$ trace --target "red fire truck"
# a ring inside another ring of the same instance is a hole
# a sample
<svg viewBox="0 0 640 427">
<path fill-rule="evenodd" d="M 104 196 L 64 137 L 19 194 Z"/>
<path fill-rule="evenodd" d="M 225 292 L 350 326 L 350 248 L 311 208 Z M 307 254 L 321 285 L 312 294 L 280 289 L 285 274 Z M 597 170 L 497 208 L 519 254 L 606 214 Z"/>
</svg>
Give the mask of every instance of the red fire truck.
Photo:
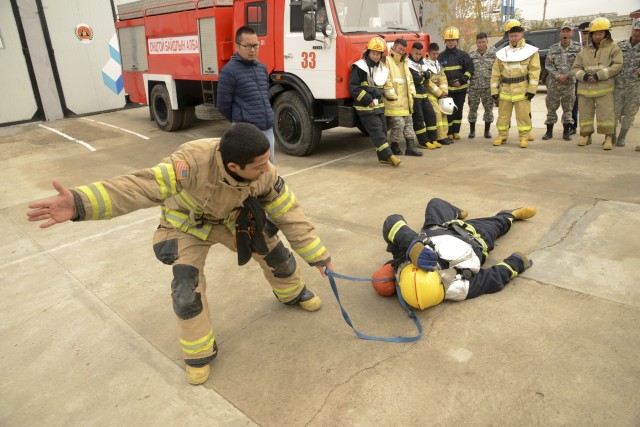
<svg viewBox="0 0 640 427">
<path fill-rule="evenodd" d="M 270 72 L 270 98 L 275 114 L 274 132 L 277 143 L 285 153 L 298 156 L 308 155 L 316 149 L 320 141 L 322 130 L 338 126 L 362 128 L 354 112 L 348 86 L 351 64 L 362 56 L 369 38 L 376 35 L 383 37 L 389 45 L 400 36 L 409 42 L 418 41 L 428 44 L 430 37 L 422 32 L 413 0 L 140 0 L 118 6 L 116 26 L 119 38 L 125 90 L 131 101 L 149 105 L 151 117 L 163 131 L 172 131 L 188 127 L 196 117 L 203 119 L 216 119 L 215 103 L 219 71 L 230 59 L 234 51 L 236 29 L 244 25 L 254 27 L 261 45 L 259 58 Z"/>
</svg>

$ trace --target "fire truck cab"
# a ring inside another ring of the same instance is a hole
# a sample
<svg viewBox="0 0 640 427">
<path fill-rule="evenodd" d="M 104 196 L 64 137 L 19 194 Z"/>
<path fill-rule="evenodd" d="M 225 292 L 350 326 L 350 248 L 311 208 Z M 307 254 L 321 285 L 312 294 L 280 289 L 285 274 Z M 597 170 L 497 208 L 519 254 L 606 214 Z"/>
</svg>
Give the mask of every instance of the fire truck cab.
<svg viewBox="0 0 640 427">
<path fill-rule="evenodd" d="M 353 109 L 348 87 L 351 65 L 361 57 L 370 38 L 374 36 L 381 36 L 391 45 L 396 38 L 404 38 L 411 45 L 413 41 L 429 42 L 429 36 L 422 33 L 413 0 L 140 0 L 118 6 L 117 26 L 122 62 L 124 87 L 131 101 L 149 105 L 151 118 L 166 132 L 188 127 L 196 117 L 203 119 L 221 118 L 215 109 L 218 75 L 235 51 L 235 32 L 240 26 L 248 25 L 256 31 L 260 43 L 259 60 L 265 64 L 270 74 L 269 98 L 275 113 L 274 131 L 276 142 L 285 153 L 298 156 L 310 155 L 320 143 L 322 130 L 340 126 L 362 128 Z"/>
</svg>

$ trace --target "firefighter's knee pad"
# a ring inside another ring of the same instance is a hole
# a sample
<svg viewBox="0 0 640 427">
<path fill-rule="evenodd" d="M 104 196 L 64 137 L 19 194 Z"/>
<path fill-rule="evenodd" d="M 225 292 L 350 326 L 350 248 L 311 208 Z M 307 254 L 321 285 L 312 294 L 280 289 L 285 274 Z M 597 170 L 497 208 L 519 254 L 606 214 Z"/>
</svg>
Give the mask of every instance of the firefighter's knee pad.
<svg viewBox="0 0 640 427">
<path fill-rule="evenodd" d="M 267 264 L 271 269 L 275 278 L 283 278 L 291 276 L 296 270 L 297 264 L 295 259 L 291 252 L 286 248 L 282 242 L 279 242 L 274 249 L 265 256 L 264 259 Z"/>
<path fill-rule="evenodd" d="M 195 291 L 198 285 L 198 269 L 192 266 L 179 264 L 172 267 L 174 278 L 171 285 L 173 305 L 174 311 L 178 318 L 185 320 L 193 318 L 202 312 L 203 306 L 201 298 L 201 294 Z"/>
</svg>

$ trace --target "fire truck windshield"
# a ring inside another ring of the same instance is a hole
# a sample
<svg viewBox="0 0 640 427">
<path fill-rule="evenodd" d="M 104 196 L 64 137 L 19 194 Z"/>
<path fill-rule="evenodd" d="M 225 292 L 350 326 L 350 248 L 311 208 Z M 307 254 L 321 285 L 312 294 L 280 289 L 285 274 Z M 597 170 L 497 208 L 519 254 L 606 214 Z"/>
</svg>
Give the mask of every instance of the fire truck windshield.
<svg viewBox="0 0 640 427">
<path fill-rule="evenodd" d="M 413 0 L 334 0 L 336 14 L 335 21 L 343 33 L 378 33 L 404 31 L 419 32 L 420 28 L 415 10 L 413 4 Z"/>
</svg>

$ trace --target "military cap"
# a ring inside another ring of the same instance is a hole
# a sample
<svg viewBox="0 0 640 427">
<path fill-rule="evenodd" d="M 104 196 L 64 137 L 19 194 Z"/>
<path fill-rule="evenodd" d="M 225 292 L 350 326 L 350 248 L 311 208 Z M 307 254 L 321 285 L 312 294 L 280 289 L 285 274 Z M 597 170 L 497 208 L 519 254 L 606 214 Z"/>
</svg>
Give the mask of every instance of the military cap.
<svg viewBox="0 0 640 427">
<path fill-rule="evenodd" d="M 570 22 L 568 21 L 566 21 L 562 24 L 561 29 L 561 30 L 565 28 L 571 29 L 572 30 L 574 29 L 574 25 Z"/>
<path fill-rule="evenodd" d="M 590 22 L 584 22 L 580 24 L 579 23 L 578 29 L 582 32 L 589 32 L 589 30 Z"/>
<path fill-rule="evenodd" d="M 640 30 L 640 19 L 638 19 L 638 21 L 637 19 L 633 25 L 633 30 Z"/>
</svg>

